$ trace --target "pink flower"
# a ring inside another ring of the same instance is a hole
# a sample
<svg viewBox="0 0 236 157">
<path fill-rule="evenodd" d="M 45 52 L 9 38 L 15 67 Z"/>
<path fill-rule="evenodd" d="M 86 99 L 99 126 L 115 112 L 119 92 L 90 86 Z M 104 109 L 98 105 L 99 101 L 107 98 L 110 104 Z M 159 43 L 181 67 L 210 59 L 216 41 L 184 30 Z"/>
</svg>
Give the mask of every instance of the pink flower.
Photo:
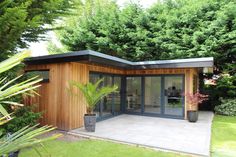
<svg viewBox="0 0 236 157">
<path fill-rule="evenodd" d="M 186 93 L 185 96 L 187 99 L 187 103 L 188 103 L 192 105 L 197 105 L 202 103 L 203 101 L 208 100 L 208 95 L 202 94 L 198 92 L 200 91 L 197 91 L 197 92 L 193 94 L 191 93 Z"/>
</svg>

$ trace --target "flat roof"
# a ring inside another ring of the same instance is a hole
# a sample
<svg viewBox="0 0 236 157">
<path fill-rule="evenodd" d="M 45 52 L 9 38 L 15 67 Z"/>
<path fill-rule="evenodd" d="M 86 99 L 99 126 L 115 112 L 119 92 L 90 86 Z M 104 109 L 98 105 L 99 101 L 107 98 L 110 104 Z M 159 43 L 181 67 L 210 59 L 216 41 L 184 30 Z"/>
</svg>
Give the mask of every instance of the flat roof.
<svg viewBox="0 0 236 157">
<path fill-rule="evenodd" d="M 56 63 L 63 62 L 78 62 L 93 63 L 111 66 L 122 68 L 133 69 L 141 69 L 160 68 L 178 68 L 193 67 L 197 67 L 201 68 L 206 67 L 213 67 L 214 63 L 214 61 L 213 57 L 195 58 L 183 59 L 165 60 L 145 61 L 133 62 L 123 59 L 105 54 L 90 50 L 84 50 L 82 51 L 71 52 L 60 54 L 50 55 L 34 57 L 27 58 L 23 61 L 28 65 L 43 64 Z"/>
</svg>

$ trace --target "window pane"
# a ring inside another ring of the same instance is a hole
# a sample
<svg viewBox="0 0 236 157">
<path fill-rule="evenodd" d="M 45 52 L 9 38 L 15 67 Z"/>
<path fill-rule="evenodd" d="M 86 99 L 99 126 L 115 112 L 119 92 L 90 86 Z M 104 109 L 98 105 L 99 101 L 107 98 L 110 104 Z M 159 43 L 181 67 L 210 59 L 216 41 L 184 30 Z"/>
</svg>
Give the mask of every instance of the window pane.
<svg viewBox="0 0 236 157">
<path fill-rule="evenodd" d="M 100 78 L 99 74 L 90 74 L 89 81 L 92 83 L 96 83 Z"/>
<path fill-rule="evenodd" d="M 121 77 L 117 76 L 115 76 L 114 79 L 114 85 L 117 85 L 118 87 L 117 91 L 119 92 L 114 93 L 114 111 L 115 113 L 119 113 L 121 110 Z"/>
<path fill-rule="evenodd" d="M 95 83 L 100 79 L 100 75 L 98 74 L 90 74 L 90 75 L 89 79 L 91 83 Z M 100 100 L 96 105 L 94 109 L 94 112 L 98 118 L 99 117 L 101 116 L 100 111 Z"/>
<path fill-rule="evenodd" d="M 141 77 L 127 77 L 127 89 L 126 106 L 126 110 L 128 111 L 137 112 L 141 112 Z"/>
<path fill-rule="evenodd" d="M 27 70 L 26 75 L 30 77 L 38 76 L 43 79 L 43 82 L 49 82 L 49 70 L 40 70 L 36 71 L 28 71 Z"/>
<path fill-rule="evenodd" d="M 111 115 L 112 113 L 112 98 L 113 94 L 112 93 L 108 95 L 103 98 L 102 103 L 102 116 L 104 116 Z M 103 76 L 104 79 L 103 86 L 107 86 L 111 87 L 112 85 L 112 76 L 106 75 Z"/>
<path fill-rule="evenodd" d="M 102 78 L 104 79 L 103 83 L 101 83 L 100 87 L 108 86 L 110 87 L 114 85 L 115 84 L 116 85 L 118 86 L 118 92 L 114 93 L 112 93 L 104 97 L 103 98 L 96 106 L 95 110 L 94 111 L 97 115 L 99 117 L 105 117 L 118 114 L 121 110 L 121 99 L 120 101 L 121 95 L 120 91 L 121 89 L 121 77 L 119 76 L 114 76 L 106 74 L 102 74 L 90 73 L 90 82 L 94 83 L 98 81 L 98 80 Z M 114 83 L 113 85 L 113 81 Z"/>
<path fill-rule="evenodd" d="M 182 95 L 183 91 L 183 80 L 181 76 L 168 76 L 166 77 L 165 78 L 165 114 L 170 115 L 182 116 L 183 114 L 183 107 L 182 103 L 183 97 Z"/>
<path fill-rule="evenodd" d="M 145 96 L 144 111 L 150 113 L 161 113 L 161 78 L 159 77 L 145 77 Z"/>
</svg>

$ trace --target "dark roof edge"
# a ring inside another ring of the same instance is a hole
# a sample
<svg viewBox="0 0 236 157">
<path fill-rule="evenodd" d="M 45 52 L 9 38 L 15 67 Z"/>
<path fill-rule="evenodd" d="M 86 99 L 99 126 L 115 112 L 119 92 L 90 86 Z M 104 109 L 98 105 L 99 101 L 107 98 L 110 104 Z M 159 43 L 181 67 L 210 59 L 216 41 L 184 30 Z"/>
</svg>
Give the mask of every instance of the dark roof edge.
<svg viewBox="0 0 236 157">
<path fill-rule="evenodd" d="M 135 69 L 158 68 L 171 68 L 192 67 L 213 67 L 213 63 L 214 61 L 213 57 L 194 58 L 184 59 L 165 60 L 149 61 L 143 61 L 135 62 L 127 61 L 127 60 L 112 56 L 100 53 L 95 51 L 89 50 L 85 50 L 81 51 L 74 52 L 59 54 L 42 56 L 27 58 L 23 61 L 27 64 L 45 64 L 52 63 L 65 62 L 86 61 L 92 62 L 100 64 L 109 65 L 117 67 L 127 68 L 131 69 Z"/>
</svg>

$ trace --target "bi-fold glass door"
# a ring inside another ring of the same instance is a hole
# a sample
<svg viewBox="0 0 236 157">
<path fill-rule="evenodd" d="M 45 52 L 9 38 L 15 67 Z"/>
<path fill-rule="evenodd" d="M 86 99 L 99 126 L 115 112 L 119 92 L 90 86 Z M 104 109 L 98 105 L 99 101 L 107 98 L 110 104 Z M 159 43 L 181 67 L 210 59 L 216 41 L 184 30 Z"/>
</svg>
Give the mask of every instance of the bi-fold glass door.
<svg viewBox="0 0 236 157">
<path fill-rule="evenodd" d="M 184 90 L 184 75 L 159 75 L 157 76 L 130 76 L 126 77 L 126 112 L 131 113 L 151 115 L 155 115 L 180 118 L 184 117 L 184 98 L 183 94 Z"/>
<path fill-rule="evenodd" d="M 184 118 L 184 95 L 183 97 L 184 89 L 184 75 L 164 75 L 142 76 L 129 76 L 125 77 L 123 81 L 121 76 L 117 75 L 113 75 L 98 73 L 90 73 L 90 82 L 95 82 L 100 79 L 104 77 L 104 83 L 100 86 L 111 86 L 115 84 L 118 86 L 118 92 L 109 94 L 100 101 L 96 106 L 94 112 L 96 113 L 98 120 L 113 116 L 121 113 L 121 111 L 125 111 L 126 113 L 130 113 L 169 117 Z"/>
<path fill-rule="evenodd" d="M 114 93 L 112 93 L 106 96 L 100 101 L 99 101 L 94 110 L 94 112 L 96 115 L 98 120 L 102 119 L 116 115 L 120 114 L 121 110 L 121 76 L 116 75 L 112 75 L 99 73 L 90 73 L 90 82 L 94 83 L 98 81 L 99 79 L 103 78 L 104 80 L 100 87 L 105 86 L 110 86 L 117 85 L 118 87 L 118 92 Z"/>
<path fill-rule="evenodd" d="M 105 117 L 108 116 L 112 115 L 114 111 L 112 110 L 113 108 L 113 93 L 110 93 L 110 94 L 106 96 L 102 99 L 100 103 L 101 107 L 101 116 Z M 113 77 L 109 75 L 104 75 L 102 76 L 104 80 L 102 87 L 103 86 L 112 86 L 113 84 Z"/>
<path fill-rule="evenodd" d="M 161 114 L 161 77 L 145 77 L 144 94 L 144 112 L 147 113 Z"/>
<path fill-rule="evenodd" d="M 172 75 L 174 76 L 165 76 L 164 79 L 164 113 L 165 115 L 176 116 L 183 116 L 184 110 L 184 89 L 184 83 L 183 76 L 176 76 Z"/>
<path fill-rule="evenodd" d="M 138 113 L 142 112 L 141 104 L 142 95 L 141 97 L 142 92 L 141 81 L 141 77 L 126 77 L 126 111 L 130 112 L 134 112 Z"/>
</svg>

